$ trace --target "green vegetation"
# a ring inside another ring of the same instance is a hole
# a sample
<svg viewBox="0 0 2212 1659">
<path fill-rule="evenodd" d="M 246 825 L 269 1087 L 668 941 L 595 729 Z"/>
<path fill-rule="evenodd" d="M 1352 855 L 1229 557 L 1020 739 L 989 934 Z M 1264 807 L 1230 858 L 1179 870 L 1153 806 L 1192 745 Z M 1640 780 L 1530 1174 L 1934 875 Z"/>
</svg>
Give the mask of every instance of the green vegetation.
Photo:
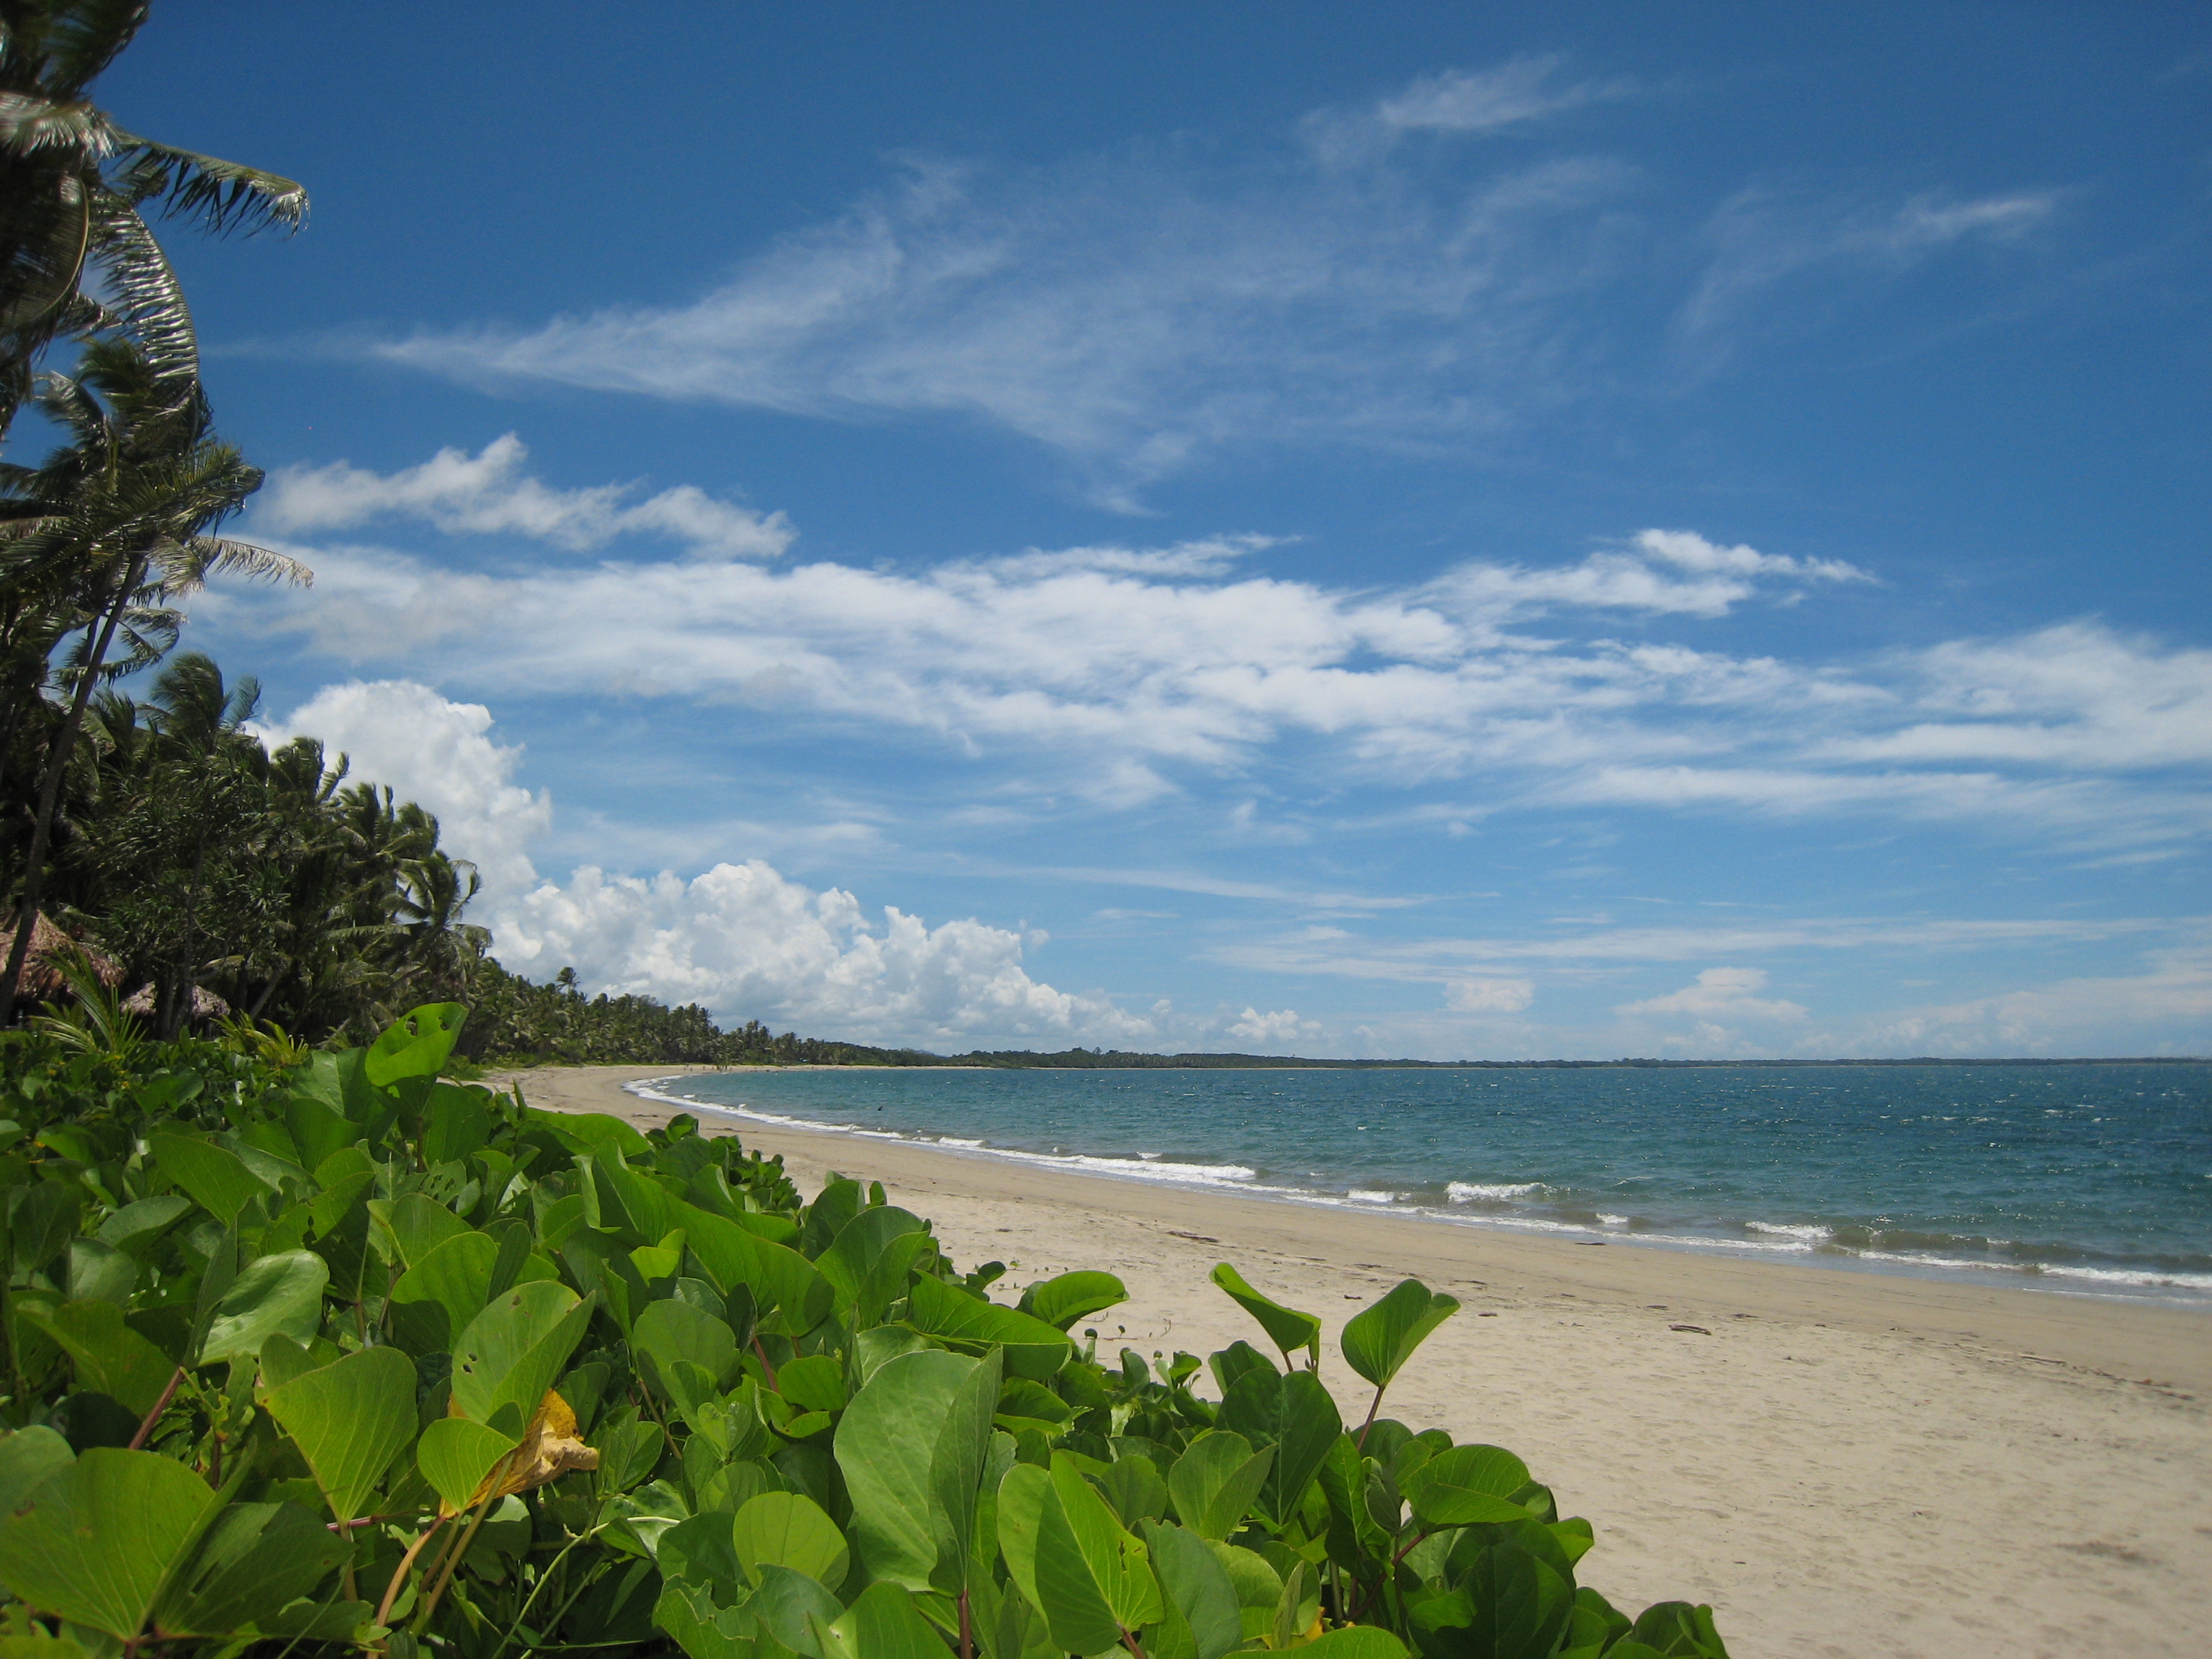
<svg viewBox="0 0 2212 1659">
<path fill-rule="evenodd" d="M 1316 1659 L 1621 1659 L 1725 1655 L 1707 1608 L 1665 1602 L 1631 1620 L 1577 1579 L 1593 1535 L 1512 1453 L 1382 1416 L 1389 1386 L 1458 1304 L 1409 1279 L 1346 1323 L 1340 1352 L 1370 1405 L 1348 1425 L 1324 1384 L 1318 1322 L 1220 1267 L 1214 1277 L 1255 1318 L 1283 1364 L 1244 1341 L 1210 1356 L 1100 1356 L 1093 1320 L 1127 1296 L 1110 1272 L 1066 1273 L 994 1301 L 1005 1264 L 957 1267 L 925 1220 L 842 1176 L 805 1199 L 781 1167 L 682 1118 L 648 1134 L 611 1116 L 556 1115 L 441 1077 L 464 1027 L 459 1006 L 416 1008 L 365 1048 L 310 1053 L 240 1030 L 229 1041 L 152 1044 L 107 1018 L 92 980 L 76 1014 L 6 1038 L 0 1279 L 0 1573 L 9 1652 L 28 1659 L 357 1651 L 401 1658 L 641 1650 L 715 1659 L 1039 1659 L 1126 1649 L 1133 1659 L 1223 1659 L 1231 1652 L 1310 1648 Z"/>
</svg>

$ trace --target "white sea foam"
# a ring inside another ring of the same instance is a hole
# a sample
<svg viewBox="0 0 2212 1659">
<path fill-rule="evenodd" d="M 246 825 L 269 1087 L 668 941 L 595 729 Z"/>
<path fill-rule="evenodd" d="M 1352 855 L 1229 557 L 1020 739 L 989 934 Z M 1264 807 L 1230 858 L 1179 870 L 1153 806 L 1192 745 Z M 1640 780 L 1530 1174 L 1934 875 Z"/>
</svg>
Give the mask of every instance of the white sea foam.
<svg viewBox="0 0 2212 1659">
<path fill-rule="evenodd" d="M 1507 1201 L 1539 1191 L 1541 1183 L 1533 1182 L 1510 1183 L 1477 1183 L 1453 1182 L 1447 1185 L 1447 1197 L 1453 1204 L 1475 1201 Z"/>
<path fill-rule="evenodd" d="M 1627 1216 L 1601 1212 L 1597 1214 L 1599 1221 L 1603 1224 L 1609 1227 L 1624 1227 L 1629 1224 L 1631 1218 Z"/>
<path fill-rule="evenodd" d="M 1760 1234 L 1783 1237 L 1815 1243 L 1825 1243 L 1833 1238 L 1832 1230 L 1827 1226 L 1817 1224 L 1775 1224 L 1753 1220 L 1744 1223 L 1747 1231 Z"/>
<path fill-rule="evenodd" d="M 1352 1202 L 1384 1204 L 1396 1202 L 1401 1194 L 1387 1190 L 1350 1188 L 1344 1196 Z"/>
</svg>

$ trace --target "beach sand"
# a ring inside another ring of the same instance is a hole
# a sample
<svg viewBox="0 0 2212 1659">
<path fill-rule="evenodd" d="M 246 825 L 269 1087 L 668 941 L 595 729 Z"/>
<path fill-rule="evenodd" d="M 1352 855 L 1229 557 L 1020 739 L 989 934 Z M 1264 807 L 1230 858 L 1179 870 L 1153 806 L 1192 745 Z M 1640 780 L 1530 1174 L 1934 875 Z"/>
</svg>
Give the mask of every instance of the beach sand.
<svg viewBox="0 0 2212 1659">
<path fill-rule="evenodd" d="M 830 1170 L 884 1182 L 896 1201 L 925 1216 L 963 1267 L 995 1257 L 1010 1264 L 1001 1292 L 1076 1267 L 1118 1273 L 1133 1299 L 1097 1318 L 1101 1352 L 1206 1352 L 1260 1332 L 1206 1277 L 1215 1261 L 1231 1261 L 1257 1287 L 1328 1320 L 1323 1376 L 1355 1423 L 1368 1401 L 1334 1346 L 1342 1319 L 1407 1275 L 1465 1303 L 1411 1362 L 1388 1398 L 1386 1415 L 1510 1448 L 1597 1531 L 1581 1576 L 1631 1613 L 1661 1598 L 1710 1601 L 1738 1659 L 1970 1659 L 2204 1652 L 2212 1636 L 2212 1314 L 2155 1305 L 1553 1238 L 1072 1174 L 893 1141 L 740 1123 L 745 1145 L 778 1154 L 809 1194 Z M 613 1112 L 649 1127 L 677 1109 L 623 1092 L 620 1084 L 679 1069 L 600 1066 L 520 1073 L 524 1097 L 537 1107 Z"/>
</svg>

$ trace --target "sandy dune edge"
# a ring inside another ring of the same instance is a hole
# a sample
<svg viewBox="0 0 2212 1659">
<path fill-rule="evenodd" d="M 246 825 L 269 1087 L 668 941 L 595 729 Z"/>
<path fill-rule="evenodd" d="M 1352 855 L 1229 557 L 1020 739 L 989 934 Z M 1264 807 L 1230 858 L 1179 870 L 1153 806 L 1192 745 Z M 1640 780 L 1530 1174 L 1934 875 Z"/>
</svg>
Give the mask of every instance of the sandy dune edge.
<svg viewBox="0 0 2212 1659">
<path fill-rule="evenodd" d="M 1256 1333 L 1205 1277 L 1216 1260 L 1232 1260 L 1257 1285 L 1329 1318 L 1326 1376 L 1350 1415 L 1367 1403 L 1334 1350 L 1334 1325 L 1401 1276 L 1417 1275 L 1468 1304 L 1424 1348 L 1390 1395 L 1389 1414 L 1513 1448 L 1599 1533 L 1587 1578 L 1630 1610 L 1667 1595 L 1711 1601 L 1741 1658 L 2118 1655 L 2212 1644 L 2212 1317 L 2189 1310 L 1541 1238 L 1065 1174 L 898 1143 L 743 1124 L 745 1144 L 781 1155 L 804 1189 L 833 1169 L 884 1182 L 897 1200 L 928 1217 L 957 1261 L 1006 1260 L 1011 1285 L 1079 1266 L 1117 1271 L 1133 1299 L 1100 1320 L 1101 1349 L 1203 1352 Z M 671 1112 L 619 1086 L 675 1067 L 550 1068 L 516 1076 L 531 1104 L 659 1122 Z"/>
</svg>

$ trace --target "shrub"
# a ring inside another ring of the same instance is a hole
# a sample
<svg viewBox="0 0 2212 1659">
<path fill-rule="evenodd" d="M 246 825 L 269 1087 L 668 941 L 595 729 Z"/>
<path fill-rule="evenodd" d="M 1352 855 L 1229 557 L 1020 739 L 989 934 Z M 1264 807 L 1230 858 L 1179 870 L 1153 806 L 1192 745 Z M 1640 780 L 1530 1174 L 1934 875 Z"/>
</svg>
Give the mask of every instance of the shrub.
<svg viewBox="0 0 2212 1659">
<path fill-rule="evenodd" d="M 1457 1304 L 1407 1280 L 1346 1325 L 1342 1358 L 1373 1392 L 1364 1421 L 1347 1426 L 1320 1377 L 1319 1322 L 1273 1302 L 1224 1264 L 1215 1279 L 1255 1316 L 1282 1363 L 1244 1341 L 1206 1358 L 1101 1359 L 1085 1321 L 1126 1298 L 1111 1273 L 1072 1272 L 994 1301 L 1002 1263 L 959 1270 L 922 1218 L 843 1177 L 805 1200 L 781 1168 L 684 1117 L 647 1134 L 612 1116 L 554 1114 L 441 1077 L 464 1015 L 448 1004 L 417 1009 L 368 1048 L 308 1056 L 175 1054 L 11 1061 L 0 1175 L 6 1197 L 0 1561 L 13 1659 L 359 1648 L 398 1658 L 679 1648 L 692 1659 L 1030 1659 L 1126 1649 L 1133 1659 L 1220 1659 L 1236 1650 L 1314 1648 L 1314 1659 L 1624 1659 L 1724 1654 L 1708 1609 L 1665 1602 L 1632 1621 L 1577 1578 L 1593 1536 L 1511 1453 L 1382 1417 L 1389 1382 Z"/>
</svg>

